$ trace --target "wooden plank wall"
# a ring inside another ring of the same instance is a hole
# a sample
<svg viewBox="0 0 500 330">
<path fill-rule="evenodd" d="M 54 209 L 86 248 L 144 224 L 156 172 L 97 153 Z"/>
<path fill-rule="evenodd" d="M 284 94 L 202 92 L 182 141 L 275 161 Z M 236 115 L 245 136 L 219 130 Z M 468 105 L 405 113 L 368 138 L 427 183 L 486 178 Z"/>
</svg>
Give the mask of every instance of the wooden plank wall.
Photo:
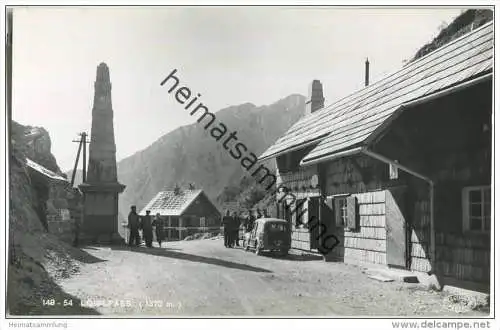
<svg viewBox="0 0 500 330">
<path fill-rule="evenodd" d="M 311 178 L 317 174 L 317 166 L 313 165 L 313 166 L 304 167 L 292 172 L 277 171 L 277 184 L 288 188 L 289 192 L 295 196 L 296 200 L 305 199 L 309 197 L 316 197 L 320 196 L 320 190 L 319 185 L 314 188 L 311 184 Z M 308 251 L 311 251 L 310 236 L 308 229 L 295 227 L 296 214 L 296 204 L 290 206 L 290 211 L 295 211 L 292 215 L 292 248 Z M 307 210 L 302 216 L 302 218 L 308 218 Z M 303 208 L 307 209 L 307 203 L 303 203 Z M 277 199 L 282 198 L 281 194 L 277 194 Z"/>
<path fill-rule="evenodd" d="M 440 232 L 436 234 L 436 270 L 440 275 L 453 277 L 460 280 L 489 283 L 490 279 L 490 238 L 483 235 L 454 234 L 450 233 Z"/>
<path fill-rule="evenodd" d="M 362 156 L 356 158 L 357 165 L 353 163 L 353 159 L 343 159 L 330 162 L 325 167 L 323 180 L 326 195 L 351 194 L 359 199 L 360 230 L 353 232 L 338 227 L 335 232 L 341 243 L 332 253 L 333 258 L 349 263 L 369 263 L 386 264 L 385 189 L 398 181 L 380 180 L 386 176 L 384 165 Z M 462 233 L 459 227 L 461 220 L 453 221 L 446 219 L 456 215 L 447 207 L 457 207 L 455 202 L 448 206 L 436 195 L 436 271 L 439 275 L 448 276 L 461 280 L 480 282 L 488 282 L 490 278 L 490 235 L 474 236 Z M 428 184 L 416 178 L 409 178 L 408 185 L 413 193 L 409 206 L 410 262 L 411 270 L 423 272 L 431 271 L 430 252 L 430 208 Z M 448 195 L 452 192 L 446 187 L 442 188 L 444 181 L 457 182 L 463 187 L 480 181 L 484 175 L 482 161 L 470 171 L 470 167 L 458 168 L 452 164 L 436 171 L 438 189 L 445 189 Z M 296 173 L 283 173 L 281 180 L 291 187 L 292 192 L 299 198 L 318 196 L 320 191 L 307 186 L 312 175 L 318 171 L 312 167 Z M 293 228 L 292 247 L 304 250 L 310 250 L 310 236 L 308 230 L 303 228 Z M 370 169 L 369 176 L 360 174 L 359 170 Z M 475 174 L 474 170 L 481 173 Z"/>
<path fill-rule="evenodd" d="M 458 280 L 490 284 L 490 269 L 491 233 L 478 233 L 464 232 L 462 228 L 462 189 L 468 186 L 491 185 L 491 148 L 478 148 L 467 152 L 463 151 L 451 153 L 445 153 L 435 156 L 437 178 L 436 201 L 436 272 L 440 275 L 454 278 Z"/>
<path fill-rule="evenodd" d="M 358 231 L 350 231 L 344 228 L 336 228 L 335 234 L 341 242 L 332 252 L 333 258 L 348 263 L 367 263 L 386 264 L 386 243 L 385 214 L 385 192 L 381 190 L 381 183 L 374 174 L 381 168 L 376 167 L 376 163 L 366 156 L 359 156 L 354 158 L 337 160 L 328 163 L 325 169 L 325 191 L 328 196 L 343 194 L 351 194 L 357 198 L 359 207 L 359 219 L 360 227 Z M 371 175 L 363 176 L 359 169 L 370 169 Z"/>
<path fill-rule="evenodd" d="M 383 164 L 381 165 L 366 156 L 356 156 L 328 162 L 325 169 L 325 175 L 324 182 L 326 195 L 332 195 L 350 193 L 352 194 L 378 190 L 382 189 L 382 182 L 377 178 L 377 173 L 385 170 L 388 171 Z M 359 170 L 365 170 L 364 176 Z"/>
<path fill-rule="evenodd" d="M 304 228 L 294 228 L 292 232 L 292 248 L 301 250 L 305 250 L 309 251 L 310 249 L 310 235 L 308 229 Z"/>
<path fill-rule="evenodd" d="M 357 197 L 359 208 L 359 220 L 360 226 L 359 231 L 351 231 L 345 229 L 339 234 L 343 236 L 341 240 L 344 251 L 344 262 L 351 263 L 363 263 L 386 264 L 386 244 L 385 191 L 375 191 L 366 193 L 352 194 Z"/>
<path fill-rule="evenodd" d="M 429 199 L 424 195 L 417 199 L 414 204 L 413 226 L 410 228 L 411 232 L 411 243 L 410 247 L 411 251 L 411 262 L 410 269 L 415 271 L 426 272 L 430 271 L 431 267 L 429 251 L 430 243 L 430 206 Z"/>
<path fill-rule="evenodd" d="M 314 175 L 317 175 L 317 168 L 314 164 L 313 166 L 304 167 L 292 172 L 283 172 L 278 169 L 277 173 L 277 185 L 286 187 L 289 191 L 299 199 L 316 196 L 320 196 L 320 190 L 319 185 L 314 188 L 311 184 L 311 180 Z"/>
</svg>

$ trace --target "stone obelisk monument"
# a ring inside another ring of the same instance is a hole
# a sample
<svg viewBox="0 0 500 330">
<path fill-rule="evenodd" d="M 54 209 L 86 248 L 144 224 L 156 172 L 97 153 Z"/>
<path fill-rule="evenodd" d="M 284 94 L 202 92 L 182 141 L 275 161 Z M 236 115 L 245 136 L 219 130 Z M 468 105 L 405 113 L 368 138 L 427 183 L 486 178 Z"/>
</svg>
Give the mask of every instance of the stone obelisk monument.
<svg viewBox="0 0 500 330">
<path fill-rule="evenodd" d="M 118 232 L 118 196 L 126 187 L 117 181 L 116 148 L 114 134 L 110 76 L 108 67 L 104 62 L 98 65 L 94 86 L 95 90 L 92 113 L 91 139 L 89 149 L 89 158 L 87 176 L 87 180 L 79 186 L 84 195 L 84 202 L 82 234 L 82 239 L 102 243 L 118 243 L 123 241 Z"/>
</svg>

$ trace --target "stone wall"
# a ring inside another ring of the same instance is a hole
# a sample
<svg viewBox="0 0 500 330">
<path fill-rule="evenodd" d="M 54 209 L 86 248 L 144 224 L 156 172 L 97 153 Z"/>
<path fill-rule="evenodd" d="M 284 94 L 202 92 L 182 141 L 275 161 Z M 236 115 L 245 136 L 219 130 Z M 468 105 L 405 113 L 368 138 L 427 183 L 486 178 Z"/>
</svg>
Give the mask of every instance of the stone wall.
<svg viewBox="0 0 500 330">
<path fill-rule="evenodd" d="M 71 188 L 67 185 L 52 183 L 50 189 L 49 198 L 47 201 L 47 217 L 48 231 L 56 236 L 60 239 L 67 242 L 73 242 L 75 235 L 75 231 L 77 223 L 81 222 L 81 216 L 83 208 L 82 199 L 82 194 L 75 188 Z"/>
</svg>

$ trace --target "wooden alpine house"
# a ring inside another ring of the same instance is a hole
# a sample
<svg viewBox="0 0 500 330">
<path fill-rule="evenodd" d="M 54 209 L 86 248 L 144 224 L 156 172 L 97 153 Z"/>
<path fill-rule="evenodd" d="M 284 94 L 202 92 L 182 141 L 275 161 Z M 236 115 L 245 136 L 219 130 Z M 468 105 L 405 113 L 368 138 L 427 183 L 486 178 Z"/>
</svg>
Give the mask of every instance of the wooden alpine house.
<svg viewBox="0 0 500 330">
<path fill-rule="evenodd" d="M 316 216 L 329 234 L 334 234 L 340 242 L 325 258 L 349 263 L 376 264 L 390 267 L 436 274 L 441 282 L 489 286 L 490 278 L 491 215 L 493 58 L 494 31 L 490 22 L 406 65 L 398 71 L 328 106 L 324 106 L 322 86 L 318 80 L 313 81 L 306 106 L 306 114 L 259 157 L 259 161 L 277 159 L 277 215 L 294 223 L 293 247 L 316 252 L 322 242 L 318 226 L 311 226 L 309 219 Z"/>
</svg>

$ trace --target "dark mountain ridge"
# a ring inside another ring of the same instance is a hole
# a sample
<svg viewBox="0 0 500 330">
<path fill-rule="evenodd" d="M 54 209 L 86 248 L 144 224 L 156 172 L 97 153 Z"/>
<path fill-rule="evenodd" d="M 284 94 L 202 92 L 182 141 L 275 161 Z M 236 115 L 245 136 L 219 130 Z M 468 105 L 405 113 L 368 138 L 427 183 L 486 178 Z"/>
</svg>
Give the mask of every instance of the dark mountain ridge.
<svg viewBox="0 0 500 330">
<path fill-rule="evenodd" d="M 204 123 L 195 123 L 190 125 L 186 125 L 166 134 L 147 148 L 131 156 L 124 159 L 118 163 L 118 175 L 120 182 L 128 186 L 120 198 L 120 211 L 123 217 L 128 211 L 130 205 L 137 205 L 138 209 L 142 208 L 157 192 L 163 189 L 172 189 L 176 184 L 182 187 L 187 187 L 191 182 L 198 188 L 202 188 L 213 202 L 218 203 L 218 197 L 226 187 L 239 186 L 240 182 L 246 173 L 239 161 L 234 159 L 222 145 L 222 140 L 217 141 L 203 127 Z M 223 109 L 215 113 L 217 122 L 223 123 L 228 129 L 227 137 L 230 132 L 235 131 L 239 142 L 244 143 L 248 150 L 257 156 L 262 152 L 304 114 L 305 108 L 305 96 L 294 94 L 267 106 L 256 106 L 251 103 L 247 103 Z"/>
</svg>

